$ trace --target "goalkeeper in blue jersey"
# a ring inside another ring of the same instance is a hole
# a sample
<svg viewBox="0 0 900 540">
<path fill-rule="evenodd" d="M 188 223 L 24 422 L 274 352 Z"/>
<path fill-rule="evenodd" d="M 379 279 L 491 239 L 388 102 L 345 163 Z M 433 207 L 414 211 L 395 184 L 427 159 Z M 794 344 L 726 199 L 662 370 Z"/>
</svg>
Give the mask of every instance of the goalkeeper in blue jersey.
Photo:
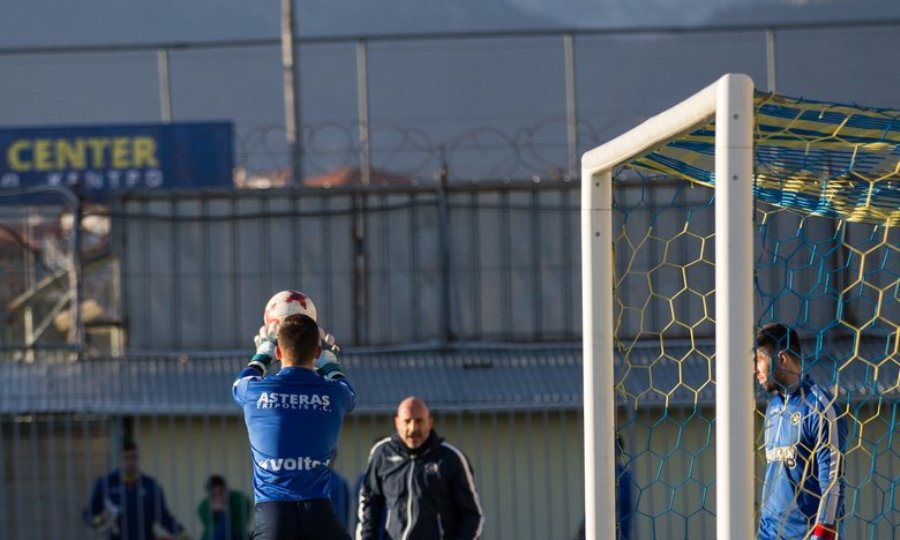
<svg viewBox="0 0 900 540">
<path fill-rule="evenodd" d="M 313 319 L 303 313 L 285 317 L 273 336 L 274 326 L 263 327 L 255 339 L 257 351 L 246 368 L 240 372 L 233 386 L 234 399 L 243 408 L 253 462 L 253 478 L 255 513 L 251 538 L 258 540 L 300 539 L 349 540 L 350 536 L 338 519 L 329 497 L 332 471 L 329 465 L 333 458 L 344 416 L 355 406 L 355 393 L 340 370 L 334 354 L 322 351 L 319 328 Z M 274 359 L 279 359 L 283 365 L 277 374 L 266 376 Z"/>
<path fill-rule="evenodd" d="M 765 414 L 765 440 L 766 466 L 760 509 L 759 538 L 763 540 L 774 539 L 835 539 L 841 537 L 845 489 L 843 474 L 847 428 L 833 397 L 803 373 L 800 343 L 796 332 L 780 323 L 769 323 L 758 331 L 755 362 L 757 382 L 772 395 Z"/>
</svg>

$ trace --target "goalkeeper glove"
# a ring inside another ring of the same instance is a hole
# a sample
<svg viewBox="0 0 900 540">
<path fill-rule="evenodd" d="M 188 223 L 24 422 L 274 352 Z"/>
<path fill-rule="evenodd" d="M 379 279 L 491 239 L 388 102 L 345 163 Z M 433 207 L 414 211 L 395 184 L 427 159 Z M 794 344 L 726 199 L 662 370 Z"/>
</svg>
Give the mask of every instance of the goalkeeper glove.
<svg viewBox="0 0 900 540">
<path fill-rule="evenodd" d="M 817 523 L 814 528 L 811 536 L 811 540 L 835 540 L 836 536 L 836 532 L 833 526 L 829 526 L 819 523 Z"/>
<path fill-rule="evenodd" d="M 117 516 L 107 511 L 104 511 L 100 514 L 94 516 L 91 524 L 100 534 L 104 534 L 108 533 L 112 535 L 119 535 L 119 530 L 117 522 Z"/>
<path fill-rule="evenodd" d="M 341 371 L 338 361 L 338 355 L 340 352 L 340 348 L 336 343 L 334 336 L 326 333 L 320 329 L 320 335 L 322 351 L 318 358 L 314 361 L 314 366 L 318 374 L 327 379 L 341 378 L 345 376 Z"/>
<path fill-rule="evenodd" d="M 265 375 L 275 358 L 275 348 L 277 344 L 277 324 L 274 323 L 267 326 L 262 326 L 256 336 L 254 336 L 254 342 L 257 348 L 255 353 L 248 365 L 256 367 Z"/>
<path fill-rule="evenodd" d="M 335 356 L 339 355 L 341 350 L 340 346 L 337 345 L 335 337 L 331 334 L 326 332 L 321 328 L 319 328 L 320 341 L 322 346 L 323 350 L 330 351 L 335 354 Z"/>
</svg>

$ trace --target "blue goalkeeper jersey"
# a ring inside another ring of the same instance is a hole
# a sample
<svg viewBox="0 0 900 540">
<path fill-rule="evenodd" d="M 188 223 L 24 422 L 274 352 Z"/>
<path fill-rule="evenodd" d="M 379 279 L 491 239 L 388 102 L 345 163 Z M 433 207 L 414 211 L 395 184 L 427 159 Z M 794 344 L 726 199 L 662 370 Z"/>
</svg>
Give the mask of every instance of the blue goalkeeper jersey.
<svg viewBox="0 0 900 540">
<path fill-rule="evenodd" d="M 329 381 L 310 369 L 295 367 L 282 368 L 278 374 L 262 377 L 254 367 L 242 370 L 233 384 L 233 398 L 243 408 L 253 462 L 253 481 L 255 502 L 284 501 L 295 501 L 329 498 L 332 471 L 329 466 L 334 454 L 343 419 L 355 406 L 355 394 L 349 382 L 342 377 Z"/>
<path fill-rule="evenodd" d="M 766 410 L 765 433 L 766 469 L 761 501 L 759 535 L 760 540 L 803 538 L 818 525 L 833 530 L 840 527 L 844 506 L 843 456 L 847 434 L 847 426 L 830 394 L 812 382 L 808 377 L 804 377 L 786 396 L 779 393 L 772 398 Z"/>
</svg>

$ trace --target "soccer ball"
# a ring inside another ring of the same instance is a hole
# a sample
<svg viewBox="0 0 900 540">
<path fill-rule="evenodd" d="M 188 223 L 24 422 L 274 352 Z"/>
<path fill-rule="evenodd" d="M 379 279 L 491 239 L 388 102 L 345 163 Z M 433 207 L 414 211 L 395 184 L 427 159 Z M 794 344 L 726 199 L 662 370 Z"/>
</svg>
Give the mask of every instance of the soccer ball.
<svg viewBox="0 0 900 540">
<path fill-rule="evenodd" d="M 269 299 L 264 310 L 263 319 L 265 327 L 274 324 L 279 325 L 284 318 L 290 315 L 297 314 L 304 314 L 315 320 L 317 316 L 316 308 L 313 302 L 306 294 L 292 290 L 286 290 L 277 293 Z"/>
</svg>

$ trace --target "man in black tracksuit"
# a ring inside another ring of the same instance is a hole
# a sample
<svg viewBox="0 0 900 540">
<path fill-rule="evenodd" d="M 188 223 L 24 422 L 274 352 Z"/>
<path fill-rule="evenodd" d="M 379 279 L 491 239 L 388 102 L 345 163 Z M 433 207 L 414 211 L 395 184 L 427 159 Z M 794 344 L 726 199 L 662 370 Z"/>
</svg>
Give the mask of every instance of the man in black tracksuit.
<svg viewBox="0 0 900 540">
<path fill-rule="evenodd" d="M 432 430 L 433 421 L 425 401 L 411 396 L 401 402 L 395 417 L 396 434 L 377 442 L 371 450 L 367 469 L 359 495 L 359 523 L 356 533 L 356 540 L 375 540 L 384 515 L 386 538 L 393 540 L 479 539 L 482 530 L 483 516 L 471 466 L 465 455 L 458 449 L 445 441 Z"/>
</svg>

